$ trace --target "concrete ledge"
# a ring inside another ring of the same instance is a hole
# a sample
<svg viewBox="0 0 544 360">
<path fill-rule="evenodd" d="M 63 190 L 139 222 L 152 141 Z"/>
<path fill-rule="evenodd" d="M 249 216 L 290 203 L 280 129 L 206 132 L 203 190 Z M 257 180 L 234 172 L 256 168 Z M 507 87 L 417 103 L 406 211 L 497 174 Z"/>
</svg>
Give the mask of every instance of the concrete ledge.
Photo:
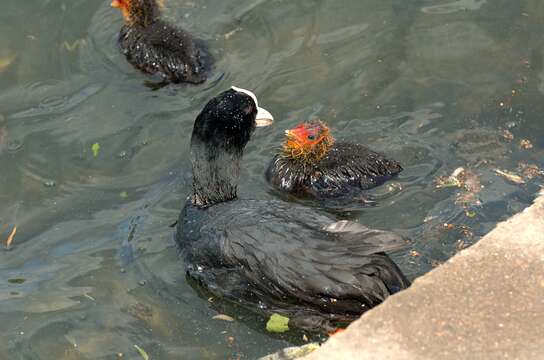
<svg viewBox="0 0 544 360">
<path fill-rule="evenodd" d="M 544 359 L 544 197 L 540 197 L 531 207 L 498 226 L 475 245 L 463 251 L 438 268 L 415 281 L 411 288 L 390 298 L 381 305 L 365 314 L 345 331 L 331 338 L 320 348 L 303 359 L 310 360 L 349 359 L 501 359 Z"/>
</svg>

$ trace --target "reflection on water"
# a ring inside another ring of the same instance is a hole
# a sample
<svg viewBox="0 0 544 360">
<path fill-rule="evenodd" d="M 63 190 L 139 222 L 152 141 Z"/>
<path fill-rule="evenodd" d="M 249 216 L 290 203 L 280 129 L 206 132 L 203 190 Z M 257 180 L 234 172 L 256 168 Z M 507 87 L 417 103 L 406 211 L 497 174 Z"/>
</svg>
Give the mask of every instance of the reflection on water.
<svg viewBox="0 0 544 360">
<path fill-rule="evenodd" d="M 395 258 L 410 278 L 417 277 L 479 239 L 498 222 L 529 205 L 543 178 L 537 173 L 517 184 L 496 174 L 495 168 L 521 173 L 520 163 L 543 167 L 544 126 L 541 120 L 544 77 L 542 66 L 544 6 L 537 0 L 358 0 L 339 2 L 326 0 L 274 1 L 242 0 L 168 1 L 167 17 L 209 42 L 217 62 L 211 81 L 201 86 L 172 86 L 153 92 L 143 85 L 145 77 L 129 67 L 115 46 L 121 18 L 104 0 L 4 1 L 0 18 L 0 238 L 3 242 L 17 225 L 12 249 L 0 251 L 0 359 L 114 359 L 121 353 L 135 359 L 137 344 L 156 359 L 251 359 L 302 339 L 300 333 L 277 337 L 265 333 L 263 320 L 195 292 L 186 280 L 172 240 L 171 223 L 176 219 L 190 185 L 188 141 L 194 118 L 209 98 L 233 84 L 255 90 L 263 104 L 272 109 L 277 119 L 276 126 L 258 131 L 247 149 L 240 192 L 243 197 L 273 198 L 261 175 L 283 136 L 283 130 L 309 118 L 323 118 L 333 127 L 336 137 L 362 142 L 402 162 L 406 170 L 392 186 L 374 190 L 380 200 L 378 206 L 362 210 L 342 211 L 342 215 L 376 227 L 395 230 L 414 239 L 413 248 Z M 451 174 L 458 166 L 472 170 L 481 185 L 476 201 L 460 201 L 466 190 L 457 188 L 435 189 L 435 178 Z M 234 322 L 211 320 L 219 311 L 236 318 Z M 531 140 L 532 148 L 518 146 L 522 139 Z"/>
</svg>

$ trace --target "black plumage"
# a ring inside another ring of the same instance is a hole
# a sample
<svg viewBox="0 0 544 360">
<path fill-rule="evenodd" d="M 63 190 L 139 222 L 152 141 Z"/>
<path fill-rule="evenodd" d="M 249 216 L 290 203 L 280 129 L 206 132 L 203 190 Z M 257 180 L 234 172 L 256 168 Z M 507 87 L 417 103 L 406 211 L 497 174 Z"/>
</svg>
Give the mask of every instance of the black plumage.
<svg viewBox="0 0 544 360">
<path fill-rule="evenodd" d="M 359 144 L 340 141 L 336 141 L 322 158 L 316 162 L 310 163 L 287 157 L 282 153 L 276 155 L 269 165 L 266 171 L 266 179 L 274 188 L 299 196 L 309 196 L 318 198 L 339 197 L 349 195 L 353 195 L 380 185 L 399 174 L 403 169 L 399 162 L 387 158 L 383 155 Z"/>
<path fill-rule="evenodd" d="M 174 27 L 159 18 L 160 14 L 159 7 L 155 0 L 124 0 L 126 8 L 125 14 L 125 24 L 122 28 L 119 35 L 119 45 L 128 62 L 138 69 L 146 73 L 159 75 L 166 82 L 179 83 L 183 82 L 199 84 L 205 81 L 211 66 L 211 58 L 203 42 L 195 39 L 187 32 L 179 28 Z"/>
<path fill-rule="evenodd" d="M 390 232 L 373 230 L 354 222 L 342 221 L 308 207 L 280 201 L 252 200 L 239 200 L 236 193 L 240 162 L 245 147 L 254 128 L 257 105 L 250 96 L 230 89 L 209 102 L 195 121 L 191 144 L 193 167 L 193 193 L 180 214 L 175 237 L 187 264 L 187 275 L 217 295 L 258 311 L 283 314 L 289 317 L 291 326 L 315 330 L 332 330 L 337 323 L 348 323 L 370 308 L 380 303 L 391 294 L 408 287 L 409 283 L 397 266 L 385 253 L 399 249 L 407 245 L 406 239 Z"/>
</svg>

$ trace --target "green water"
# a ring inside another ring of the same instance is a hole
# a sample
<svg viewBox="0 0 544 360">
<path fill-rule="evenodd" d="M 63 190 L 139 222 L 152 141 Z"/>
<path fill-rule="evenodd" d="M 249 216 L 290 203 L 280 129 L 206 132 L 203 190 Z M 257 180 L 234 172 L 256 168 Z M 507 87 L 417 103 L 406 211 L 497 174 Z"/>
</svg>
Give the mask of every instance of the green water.
<svg viewBox="0 0 544 360">
<path fill-rule="evenodd" d="M 145 77 L 131 68 L 117 50 L 116 37 L 122 21 L 106 0 L 3 0 L 0 17 L 0 241 L 18 227 L 10 250 L 0 249 L 0 359 L 93 359 L 140 358 L 134 345 L 142 347 L 153 359 L 252 359 L 301 340 L 301 334 L 267 335 L 263 321 L 198 295 L 187 282 L 173 243 L 171 227 L 190 189 L 189 136 L 194 118 L 207 100 L 233 84 L 256 91 L 261 104 L 276 115 L 275 126 L 258 131 L 247 149 L 240 189 L 242 197 L 273 198 L 261 174 L 281 141 L 284 129 L 316 116 L 330 123 L 336 137 L 364 143 L 402 162 L 406 170 L 393 184 L 374 190 L 381 202 L 374 208 L 340 213 L 344 216 L 378 228 L 394 230 L 413 238 L 412 248 L 394 257 L 409 278 L 418 277 L 480 238 L 497 223 L 529 205 L 543 182 L 539 175 L 518 185 L 494 173 L 495 168 L 519 173 L 520 161 L 544 168 L 544 89 L 543 52 L 544 4 L 538 0 L 341 0 L 254 1 L 246 0 L 167 1 L 167 18 L 207 41 L 217 61 L 209 82 L 201 86 L 172 86 L 153 92 L 143 85 Z M 472 170 L 483 186 L 467 204 L 459 204 L 463 189 L 435 189 L 435 179 L 462 167 Z M 212 319 L 219 311 L 233 317 L 233 322 Z M 533 149 L 520 149 L 521 139 L 530 139 Z M 505 138 L 504 129 L 514 136 L 512 141 Z"/>
</svg>

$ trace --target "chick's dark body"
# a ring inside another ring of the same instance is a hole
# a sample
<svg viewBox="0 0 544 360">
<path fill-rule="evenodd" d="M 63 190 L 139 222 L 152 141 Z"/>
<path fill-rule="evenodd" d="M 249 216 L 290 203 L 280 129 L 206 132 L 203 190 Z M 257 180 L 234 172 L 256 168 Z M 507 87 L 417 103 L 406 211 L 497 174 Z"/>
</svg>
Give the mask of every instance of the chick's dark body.
<svg viewBox="0 0 544 360">
<path fill-rule="evenodd" d="M 199 42 L 194 40 L 190 34 L 180 29 L 175 28 L 158 19 L 145 26 L 138 24 L 123 25 L 119 37 L 119 43 L 121 50 L 131 64 L 142 71 L 151 74 L 158 74 L 166 81 L 177 83 L 184 82 L 198 84 L 205 81 L 210 67 L 211 60 L 206 48 Z"/>
<path fill-rule="evenodd" d="M 188 203 L 181 212 L 176 233 L 176 240 L 187 262 L 187 275 L 214 293 L 256 309 L 264 309 L 270 313 L 277 312 L 289 317 L 295 326 L 313 330 L 322 329 L 331 330 L 336 322 L 349 322 L 357 318 L 363 312 L 380 303 L 391 294 L 409 286 L 409 282 L 394 263 L 384 252 L 396 250 L 406 246 L 406 241 L 401 237 L 392 233 L 369 229 L 359 224 L 345 221 L 342 226 L 324 230 L 336 221 L 328 216 L 313 209 L 278 201 L 234 200 L 205 208 Z"/>
<path fill-rule="evenodd" d="M 380 185 L 400 173 L 403 169 L 397 161 L 388 159 L 383 155 L 359 144 L 338 141 L 332 146 L 324 157 L 315 164 L 306 164 L 297 159 L 290 159 L 281 154 L 276 155 L 270 164 L 266 172 L 267 181 L 273 186 L 280 190 L 300 196 L 310 196 L 319 198 L 336 197 L 347 195 L 353 195 L 360 191 L 367 190 Z"/>
</svg>

